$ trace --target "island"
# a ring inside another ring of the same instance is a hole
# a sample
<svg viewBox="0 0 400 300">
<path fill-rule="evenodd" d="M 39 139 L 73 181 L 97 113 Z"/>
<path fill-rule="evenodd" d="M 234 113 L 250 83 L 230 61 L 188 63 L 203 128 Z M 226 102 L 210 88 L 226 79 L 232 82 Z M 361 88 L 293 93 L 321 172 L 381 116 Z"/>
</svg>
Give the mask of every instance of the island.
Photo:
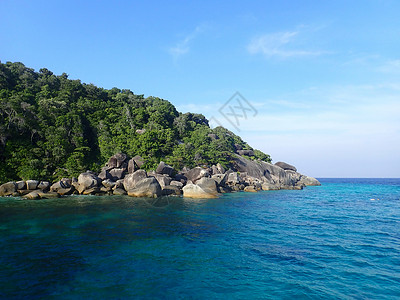
<svg viewBox="0 0 400 300">
<path fill-rule="evenodd" d="M 73 194 L 118 195 L 127 195 L 135 197 L 159 197 L 165 195 L 182 195 L 189 198 L 215 198 L 221 193 L 236 191 L 256 192 L 261 190 L 300 189 L 309 185 L 320 185 L 317 179 L 298 173 L 295 167 L 282 161 L 272 164 L 270 156 L 252 147 L 232 132 L 222 127 L 210 128 L 208 120 L 202 114 L 178 112 L 170 102 L 163 99 L 134 94 L 131 90 L 113 88 L 108 90 L 67 78 L 68 74 L 56 75 L 44 67 L 37 72 L 21 63 L 0 63 L 0 184 L 0 196 L 21 196 L 29 199 L 50 198 Z"/>
</svg>

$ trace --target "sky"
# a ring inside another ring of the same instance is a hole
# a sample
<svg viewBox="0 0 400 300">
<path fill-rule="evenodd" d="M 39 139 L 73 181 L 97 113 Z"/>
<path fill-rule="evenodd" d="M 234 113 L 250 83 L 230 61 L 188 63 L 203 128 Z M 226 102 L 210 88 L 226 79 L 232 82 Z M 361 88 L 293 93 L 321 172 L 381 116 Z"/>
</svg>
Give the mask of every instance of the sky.
<svg viewBox="0 0 400 300">
<path fill-rule="evenodd" d="M 148 96 L 155 96 L 171 101 L 179 111 L 202 113 L 209 119 L 212 127 L 222 125 L 239 135 L 253 147 L 271 155 L 273 162 L 284 161 L 296 166 L 299 172 L 315 177 L 400 177 L 400 0 L 327 1 L 70 1 L 42 1 L 0 0 L 0 62 L 18 61 L 35 70 L 45 67 L 57 74 L 67 73 L 69 78 L 107 88 L 117 87 Z"/>
</svg>

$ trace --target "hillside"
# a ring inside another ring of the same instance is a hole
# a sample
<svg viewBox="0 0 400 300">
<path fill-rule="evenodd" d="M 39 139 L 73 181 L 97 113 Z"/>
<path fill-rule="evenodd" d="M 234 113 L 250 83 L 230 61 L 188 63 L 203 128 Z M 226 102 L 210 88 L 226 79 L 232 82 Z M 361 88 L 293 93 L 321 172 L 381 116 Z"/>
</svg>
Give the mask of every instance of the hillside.
<svg viewBox="0 0 400 300">
<path fill-rule="evenodd" d="M 206 118 L 202 114 L 178 112 L 170 102 L 156 97 L 146 97 L 134 94 L 131 90 L 114 88 L 108 90 L 76 80 L 69 80 L 67 74 L 56 75 L 44 67 L 37 72 L 21 63 L 0 63 L 0 183 L 20 179 L 26 180 L 31 178 L 54 181 L 63 177 L 73 177 L 87 170 L 99 171 L 112 155 L 122 152 L 131 157 L 139 155 L 147 161 L 143 169 L 155 169 L 161 160 L 179 170 L 184 167 L 209 166 L 219 163 L 227 169 L 232 166 L 237 149 L 250 150 L 250 159 L 271 162 L 270 156 L 252 148 L 238 136 L 222 127 L 211 129 Z"/>
</svg>

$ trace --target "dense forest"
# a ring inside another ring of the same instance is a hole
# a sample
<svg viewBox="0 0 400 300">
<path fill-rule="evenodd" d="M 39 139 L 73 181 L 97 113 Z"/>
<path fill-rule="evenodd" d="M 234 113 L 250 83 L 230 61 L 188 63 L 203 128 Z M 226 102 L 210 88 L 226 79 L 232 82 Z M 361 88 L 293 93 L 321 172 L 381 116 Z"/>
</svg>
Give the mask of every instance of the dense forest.
<svg viewBox="0 0 400 300">
<path fill-rule="evenodd" d="M 220 163 L 225 167 L 229 167 L 232 156 L 238 145 L 245 150 L 255 150 L 252 159 L 270 162 L 270 156 L 253 149 L 239 137 L 223 127 L 211 129 L 206 118 L 200 114 L 178 112 L 170 102 L 156 97 L 146 97 L 134 94 L 131 90 L 114 88 L 108 90 L 84 83 L 79 80 L 69 80 L 67 74 L 56 75 L 44 67 L 37 72 L 21 63 L 0 63 L 0 183 L 11 180 L 26 179 L 56 180 L 62 177 L 73 177 L 86 170 L 99 171 L 109 157 L 119 152 L 123 152 L 130 156 L 140 155 L 146 160 L 145 169 L 154 169 L 161 159 L 179 170 L 185 166 L 190 167 Z"/>
</svg>

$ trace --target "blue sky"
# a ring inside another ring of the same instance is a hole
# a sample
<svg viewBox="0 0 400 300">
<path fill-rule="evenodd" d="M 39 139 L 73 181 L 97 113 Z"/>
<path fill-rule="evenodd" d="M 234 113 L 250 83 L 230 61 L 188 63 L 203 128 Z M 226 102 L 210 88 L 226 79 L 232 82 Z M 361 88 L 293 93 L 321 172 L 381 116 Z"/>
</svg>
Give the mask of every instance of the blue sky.
<svg viewBox="0 0 400 300">
<path fill-rule="evenodd" d="M 65 72 L 72 78 L 107 88 L 117 87 L 130 89 L 138 94 L 153 95 L 169 100 L 181 111 L 199 112 L 219 122 L 241 136 L 252 146 L 270 154 L 274 161 L 286 161 L 296 166 L 299 171 L 315 177 L 400 177 L 400 1 L 390 1 L 196 1 L 60 1 L 38 1 L 0 0 L 0 61 L 19 61 L 37 70 L 44 66 L 57 74 Z M 257 111 L 257 116 L 249 115 L 235 129 L 218 111 L 237 90 Z"/>
</svg>

